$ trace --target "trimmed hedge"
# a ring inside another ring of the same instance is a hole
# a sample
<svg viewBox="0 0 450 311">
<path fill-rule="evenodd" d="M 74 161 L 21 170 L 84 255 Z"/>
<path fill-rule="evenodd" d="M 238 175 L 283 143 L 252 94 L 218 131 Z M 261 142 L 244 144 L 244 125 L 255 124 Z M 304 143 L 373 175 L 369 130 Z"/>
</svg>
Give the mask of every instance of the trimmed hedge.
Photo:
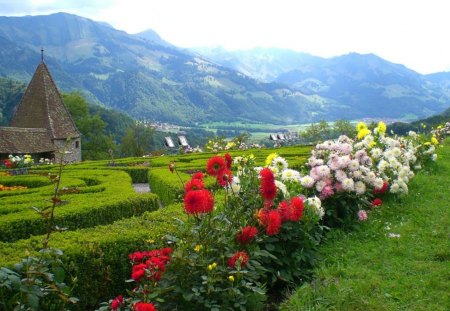
<svg viewBox="0 0 450 311">
<path fill-rule="evenodd" d="M 93 310 L 101 301 L 105 301 L 132 288 L 124 281 L 130 278 L 131 268 L 127 255 L 137 250 L 146 250 L 151 248 L 149 240 L 157 241 L 166 234 L 176 232 L 177 228 L 174 218 L 184 218 L 183 207 L 179 205 L 171 205 L 153 212 L 146 212 L 142 216 L 121 220 L 109 225 L 54 234 L 51 239 L 50 246 L 54 248 L 61 249 L 64 253 L 63 261 L 66 266 L 66 282 L 71 283 L 71 278 L 77 277 L 76 286 L 72 295 L 81 300 L 73 309 L 80 310 Z M 0 243 L 0 266 L 12 266 L 25 256 L 26 251 L 30 252 L 31 256 L 35 255 L 42 244 L 43 236 L 35 236 L 29 239 L 18 241 L 14 243 Z"/>
<path fill-rule="evenodd" d="M 146 211 L 158 209 L 158 197 L 154 194 L 136 194 L 131 185 L 131 177 L 124 172 L 113 170 L 98 170 L 92 171 L 72 170 L 63 173 L 62 180 L 62 186 L 77 187 L 81 192 L 74 194 L 66 194 L 61 197 L 66 204 L 58 205 L 55 211 L 55 223 L 62 227 L 67 227 L 71 230 L 95 226 L 101 224 L 107 224 L 119 219 L 139 215 Z M 2 241 L 13 241 L 35 235 L 45 233 L 46 227 L 42 219 L 31 207 L 35 206 L 39 208 L 49 205 L 52 194 L 53 185 L 42 187 L 39 192 L 28 193 L 24 192 L 20 196 L 2 198 L 2 205 L 0 209 L 0 214 L 4 213 L 0 219 L 0 236 Z M 83 179 L 75 178 L 81 175 Z M 87 183 L 94 185 L 87 187 Z"/>
</svg>

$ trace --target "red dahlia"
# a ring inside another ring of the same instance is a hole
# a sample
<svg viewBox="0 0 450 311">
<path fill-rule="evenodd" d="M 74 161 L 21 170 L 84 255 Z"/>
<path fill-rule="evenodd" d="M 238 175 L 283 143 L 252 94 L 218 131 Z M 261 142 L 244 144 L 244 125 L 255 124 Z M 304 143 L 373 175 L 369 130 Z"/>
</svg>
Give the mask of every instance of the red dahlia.
<svg viewBox="0 0 450 311">
<path fill-rule="evenodd" d="M 202 180 L 200 179 L 194 179 L 194 178 L 190 180 L 185 184 L 185 191 L 188 192 L 194 190 L 200 190 L 204 189 L 204 184 Z"/>
<path fill-rule="evenodd" d="M 212 176 L 218 176 L 226 167 L 225 159 L 219 156 L 214 156 L 208 160 L 206 168 L 207 173 Z"/>
<path fill-rule="evenodd" d="M 246 226 L 248 227 L 241 228 L 236 237 L 239 243 L 244 244 L 246 244 L 252 242 L 258 232 L 258 230 L 256 227 L 250 226 Z"/>
<path fill-rule="evenodd" d="M 195 190 L 187 192 L 184 198 L 184 206 L 187 213 L 190 214 L 208 213 L 212 211 L 214 206 L 214 199 L 212 195 L 208 190 L 203 189 L 201 190 Z"/>
<path fill-rule="evenodd" d="M 232 158 L 229 153 L 226 153 L 224 157 L 225 158 L 226 166 L 229 169 L 231 169 L 232 162 Z"/>
<path fill-rule="evenodd" d="M 231 171 L 229 169 L 225 169 L 217 175 L 217 180 L 218 184 L 222 187 L 224 187 L 231 183 L 233 179 L 233 175 Z"/>
<path fill-rule="evenodd" d="M 120 295 L 115 298 L 114 299 L 111 304 L 111 309 L 115 311 L 116 310 L 123 304 L 124 300 L 123 296 L 121 295 Z"/>
<path fill-rule="evenodd" d="M 376 198 L 372 201 L 371 206 L 372 207 L 381 206 L 383 203 L 381 199 L 377 198 Z"/>
<path fill-rule="evenodd" d="M 236 262 L 240 268 L 245 267 L 247 264 L 249 260 L 249 258 L 248 254 L 244 251 L 239 251 L 241 252 L 236 252 L 228 261 L 229 266 L 233 269 L 237 268 L 236 267 Z"/>
<path fill-rule="evenodd" d="M 263 198 L 267 201 L 271 201 L 275 198 L 277 191 L 277 189 L 275 183 L 275 179 L 272 171 L 268 168 L 263 168 L 260 173 L 261 181 L 260 188 L 260 192 Z"/>
<path fill-rule="evenodd" d="M 279 232 L 281 225 L 281 216 L 279 211 L 277 210 L 270 210 L 267 217 L 268 221 L 266 232 L 269 236 L 277 234 Z"/>
<path fill-rule="evenodd" d="M 147 265 L 142 263 L 135 265 L 132 268 L 132 279 L 138 282 L 145 276 L 145 270 L 147 267 Z"/>
<path fill-rule="evenodd" d="M 152 303 L 139 302 L 134 305 L 134 310 L 137 311 L 157 311 L 155 307 Z"/>
<path fill-rule="evenodd" d="M 302 199 L 298 197 L 295 197 L 291 199 L 289 207 L 290 211 L 289 215 L 289 219 L 290 221 L 299 222 L 302 217 L 304 209 L 303 201 Z"/>
<path fill-rule="evenodd" d="M 197 172 L 193 174 L 192 179 L 194 179 L 203 180 L 204 176 L 202 172 Z"/>
<path fill-rule="evenodd" d="M 385 193 L 388 188 L 389 184 L 386 180 L 383 184 L 384 185 L 380 188 L 375 188 L 374 191 L 375 194 L 380 194 Z"/>
</svg>

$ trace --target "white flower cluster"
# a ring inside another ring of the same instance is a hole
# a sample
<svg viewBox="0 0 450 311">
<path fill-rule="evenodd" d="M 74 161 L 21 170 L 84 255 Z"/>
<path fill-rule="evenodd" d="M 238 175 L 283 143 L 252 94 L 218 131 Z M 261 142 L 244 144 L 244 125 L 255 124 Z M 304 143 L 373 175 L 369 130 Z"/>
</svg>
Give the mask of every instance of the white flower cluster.
<svg viewBox="0 0 450 311">
<path fill-rule="evenodd" d="M 301 178 L 300 181 L 303 187 L 315 190 L 322 200 L 330 197 L 339 192 L 351 192 L 360 195 L 364 195 L 369 188 L 381 188 L 383 185 L 383 179 L 376 173 L 372 170 L 373 162 L 370 156 L 364 148 L 365 145 L 369 145 L 373 142 L 366 138 L 357 146 L 352 139 L 346 136 L 341 136 L 335 141 L 330 140 L 317 145 L 312 152 L 312 156 L 308 159 L 307 164 L 311 168 L 309 174 Z M 363 148 L 356 151 L 356 147 Z"/>
</svg>

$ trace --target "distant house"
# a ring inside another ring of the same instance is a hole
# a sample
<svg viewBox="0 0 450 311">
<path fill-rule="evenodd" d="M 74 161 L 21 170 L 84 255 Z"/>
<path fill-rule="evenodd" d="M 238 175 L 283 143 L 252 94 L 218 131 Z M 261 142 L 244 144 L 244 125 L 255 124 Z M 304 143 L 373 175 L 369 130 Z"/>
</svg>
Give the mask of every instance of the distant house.
<svg viewBox="0 0 450 311">
<path fill-rule="evenodd" d="M 64 103 L 45 63 L 42 61 L 38 66 L 19 104 L 10 124 L 10 127 L 0 127 L 0 159 L 7 158 L 9 154 L 31 154 L 34 159 L 45 158 L 50 158 L 57 161 L 62 151 L 65 151 L 64 160 L 70 162 L 76 162 L 81 161 L 81 135 Z M 70 137 L 70 144 L 63 150 L 66 143 Z"/>
</svg>

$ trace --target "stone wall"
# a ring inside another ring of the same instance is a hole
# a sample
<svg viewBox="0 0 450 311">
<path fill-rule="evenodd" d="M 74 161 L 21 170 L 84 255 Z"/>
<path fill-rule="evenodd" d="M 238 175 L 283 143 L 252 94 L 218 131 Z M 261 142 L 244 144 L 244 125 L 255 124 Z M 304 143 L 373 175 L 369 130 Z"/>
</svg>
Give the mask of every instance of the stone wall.
<svg viewBox="0 0 450 311">
<path fill-rule="evenodd" d="M 69 142 L 66 140 L 54 140 L 53 142 L 57 148 L 58 149 L 55 153 L 55 162 L 59 162 L 60 161 L 60 157 L 64 152 L 64 161 L 67 162 L 71 163 L 75 162 L 79 162 L 82 160 L 81 155 L 81 138 L 79 137 L 74 139 Z"/>
</svg>

